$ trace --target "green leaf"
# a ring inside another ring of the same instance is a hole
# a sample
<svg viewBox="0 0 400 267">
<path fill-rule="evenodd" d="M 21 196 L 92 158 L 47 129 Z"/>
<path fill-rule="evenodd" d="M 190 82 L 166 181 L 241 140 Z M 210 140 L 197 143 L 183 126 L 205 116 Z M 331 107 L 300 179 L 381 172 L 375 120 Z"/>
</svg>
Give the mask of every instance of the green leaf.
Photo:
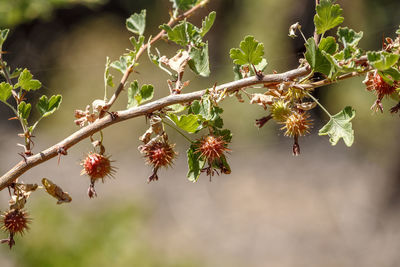
<svg viewBox="0 0 400 267">
<path fill-rule="evenodd" d="M 200 48 L 192 47 L 192 48 L 189 53 L 190 59 L 188 63 L 191 70 L 198 75 L 205 77 L 208 77 L 210 74 L 209 62 L 208 47 L 208 41 L 205 45 Z"/>
<path fill-rule="evenodd" d="M 332 65 L 330 61 L 322 54 L 320 49 L 316 46 L 314 38 L 309 38 L 305 44 L 306 48 L 306 51 L 305 56 L 313 71 L 322 73 L 328 76 L 331 75 L 332 69 Z M 332 40 L 332 39 L 325 38 L 320 41 L 322 42 L 320 43 L 324 46 L 320 48 L 327 49 L 329 50 L 327 51 L 331 51 L 333 50 L 332 45 L 333 47 Z M 324 39 L 327 41 L 322 41 Z"/>
<path fill-rule="evenodd" d="M 187 106 L 182 104 L 175 104 L 168 106 L 167 114 L 168 113 L 179 113 L 185 111 L 187 108 Z"/>
<path fill-rule="evenodd" d="M 319 135 L 327 135 L 330 137 L 330 141 L 332 145 L 336 145 L 342 137 L 345 143 L 349 148 L 353 144 L 354 140 L 354 132 L 352 126 L 351 120 L 355 117 L 355 110 L 351 107 L 347 105 L 342 111 L 331 117 L 328 123 L 319 130 Z"/>
<path fill-rule="evenodd" d="M 189 169 L 187 174 L 188 180 L 192 182 L 196 182 L 198 179 L 201 173 L 201 171 L 204 167 L 206 162 L 205 160 L 201 158 L 199 153 L 196 153 L 197 148 L 195 144 L 192 144 L 188 150 L 187 151 L 188 163 L 188 167 Z"/>
<path fill-rule="evenodd" d="M 122 56 L 121 55 L 120 59 L 113 62 L 109 65 L 113 68 L 120 71 L 123 75 L 127 70 L 128 68 L 133 62 L 133 58 L 132 54 L 126 54 Z"/>
<path fill-rule="evenodd" d="M 395 65 L 398 61 L 400 57 L 400 55 L 396 54 L 389 53 L 385 51 L 381 51 L 379 52 L 367 52 L 367 54 L 368 62 L 376 69 L 380 71 L 384 71 L 389 69 Z"/>
<path fill-rule="evenodd" d="M 200 31 L 197 27 L 190 23 L 185 21 L 183 21 L 177 25 L 173 28 L 166 24 L 161 25 L 159 29 L 165 30 L 167 34 L 169 40 L 174 42 L 182 46 L 186 46 L 189 44 L 197 45 L 201 43 L 201 40 L 202 36 L 200 35 Z"/>
<path fill-rule="evenodd" d="M 18 79 L 18 82 L 19 83 L 15 84 L 14 88 L 16 88 L 20 87 L 26 91 L 35 90 L 41 88 L 41 82 L 31 78 L 33 77 L 29 70 L 25 68 L 20 75 Z"/>
<path fill-rule="evenodd" d="M 0 50 L 2 50 L 2 46 L 6 39 L 8 35 L 9 31 L 9 29 L 3 29 L 5 30 L 0 30 Z"/>
<path fill-rule="evenodd" d="M 233 69 L 234 75 L 234 79 L 235 81 L 238 80 L 242 79 L 243 77 L 242 73 L 240 71 L 241 66 L 236 64 L 234 64 Z"/>
<path fill-rule="evenodd" d="M 396 32 L 396 34 L 400 35 L 400 25 L 399 28 Z"/>
<path fill-rule="evenodd" d="M 139 14 L 135 13 L 129 17 L 126 21 L 126 25 L 127 29 L 135 34 L 142 35 L 144 34 L 146 23 L 146 10 L 141 10 L 141 13 Z"/>
<path fill-rule="evenodd" d="M 11 85 L 5 82 L 1 82 L 0 85 L 0 101 L 4 102 L 5 103 L 12 94 L 12 89 L 13 89 Z"/>
<path fill-rule="evenodd" d="M 135 107 L 140 105 L 140 104 L 150 100 L 153 98 L 154 93 L 154 89 L 152 85 L 143 85 L 139 91 L 139 86 L 137 80 L 133 81 L 128 89 L 128 103 L 127 108 Z"/>
<path fill-rule="evenodd" d="M 326 31 L 335 27 L 342 23 L 345 19 L 340 15 L 342 15 L 342 11 L 341 7 L 337 4 L 334 5 L 334 0 L 321 0 L 319 4 L 316 7 L 316 14 L 314 17 L 314 23 L 318 34 L 322 34 L 326 32 Z"/>
<path fill-rule="evenodd" d="M 144 36 L 139 36 L 137 40 L 136 40 L 135 36 L 133 36 L 129 38 L 130 42 L 131 42 L 135 49 L 136 54 L 137 53 L 142 45 L 143 45 L 145 38 Z"/>
<path fill-rule="evenodd" d="M 319 47 L 318 47 L 320 51 L 324 51 L 332 55 L 337 52 L 338 46 L 338 45 L 336 42 L 334 37 L 330 36 L 329 37 L 323 38 L 320 41 Z"/>
<path fill-rule="evenodd" d="M 110 68 L 111 63 L 109 57 L 106 57 L 106 62 L 104 74 L 104 78 L 105 88 L 107 88 L 107 86 L 114 87 L 114 83 L 113 80 L 114 76 L 110 74 Z"/>
<path fill-rule="evenodd" d="M 338 39 L 344 46 L 345 47 L 349 46 L 353 47 L 357 46 L 359 42 L 362 38 L 363 37 L 363 33 L 362 31 L 358 32 L 358 33 L 353 30 L 348 28 L 349 27 L 339 27 L 337 33 Z"/>
<path fill-rule="evenodd" d="M 200 34 L 203 38 L 204 37 L 206 33 L 210 30 L 215 20 L 216 16 L 216 12 L 214 11 L 212 11 L 202 22 L 202 28 L 200 30 Z"/>
<path fill-rule="evenodd" d="M 169 1 L 173 3 L 173 7 L 174 9 L 178 9 L 184 11 L 185 11 L 193 7 L 198 1 L 199 0 L 171 0 Z"/>
<path fill-rule="evenodd" d="M 50 99 L 45 95 L 43 95 L 39 100 L 36 106 L 37 109 L 42 117 L 46 117 L 52 114 L 59 108 L 62 101 L 62 96 L 60 95 L 54 95 L 50 97 Z"/>
<path fill-rule="evenodd" d="M 22 118 L 25 122 L 26 124 L 26 121 L 28 118 L 30 114 L 31 108 L 31 104 L 29 103 L 27 104 L 26 102 L 22 101 L 18 106 L 18 117 Z"/>
<path fill-rule="evenodd" d="M 256 65 L 260 63 L 264 54 L 264 45 L 256 40 L 255 40 L 253 36 L 246 36 L 244 40 L 240 42 L 240 49 L 236 48 L 231 49 L 230 52 L 230 56 L 233 60 L 234 64 L 243 65 L 248 64 L 252 65 L 250 64 Z"/>
<path fill-rule="evenodd" d="M 392 67 L 384 71 L 381 71 L 379 72 L 383 79 L 390 82 L 389 83 L 393 84 L 394 81 L 400 81 L 400 71 L 396 68 Z M 389 74 L 389 78 L 388 76 Z"/>
<path fill-rule="evenodd" d="M 23 71 L 22 68 L 16 68 L 10 75 L 10 79 L 13 79 L 18 77 L 21 73 Z"/>
<path fill-rule="evenodd" d="M 172 113 L 167 116 L 175 123 L 176 126 L 185 131 L 189 133 L 195 133 L 200 125 L 201 125 L 201 117 L 198 115 L 190 114 L 186 115 L 178 116 Z"/>
</svg>

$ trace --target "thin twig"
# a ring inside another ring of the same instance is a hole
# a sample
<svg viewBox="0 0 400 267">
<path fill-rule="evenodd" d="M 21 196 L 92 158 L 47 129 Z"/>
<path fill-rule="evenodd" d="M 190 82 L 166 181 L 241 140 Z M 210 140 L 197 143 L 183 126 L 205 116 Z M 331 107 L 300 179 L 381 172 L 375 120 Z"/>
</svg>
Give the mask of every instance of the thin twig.
<svg viewBox="0 0 400 267">
<path fill-rule="evenodd" d="M 143 44 L 139 49 L 132 64 L 128 67 L 121 80 L 116 90 L 101 112 L 100 117 L 103 117 L 106 113 L 111 107 L 114 103 L 124 88 L 125 84 L 127 81 L 129 76 L 133 70 L 134 65 L 138 60 L 143 53 L 148 49 L 148 45 L 152 45 L 157 41 L 163 37 L 166 32 L 162 29 L 155 37 L 151 39 L 149 43 Z M 180 21 L 191 16 L 193 14 L 199 9 L 209 2 L 209 0 L 204 0 L 190 9 L 184 13 L 180 15 L 175 18 L 171 18 L 167 25 L 171 27 Z"/>
</svg>

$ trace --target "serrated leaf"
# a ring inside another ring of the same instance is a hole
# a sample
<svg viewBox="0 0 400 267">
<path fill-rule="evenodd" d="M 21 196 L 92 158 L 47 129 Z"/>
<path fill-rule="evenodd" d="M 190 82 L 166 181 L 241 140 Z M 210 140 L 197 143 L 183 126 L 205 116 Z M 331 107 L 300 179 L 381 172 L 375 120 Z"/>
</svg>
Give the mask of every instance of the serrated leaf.
<svg viewBox="0 0 400 267">
<path fill-rule="evenodd" d="M 197 147 L 193 143 L 187 151 L 188 163 L 188 169 L 189 169 L 187 174 L 188 180 L 192 182 L 196 182 L 198 179 L 201 173 L 201 171 L 204 167 L 206 162 L 205 160 L 201 158 L 199 153 L 196 153 Z"/>
<path fill-rule="evenodd" d="M 4 102 L 5 103 L 12 94 L 12 91 L 13 87 L 9 84 L 5 82 L 1 82 L 0 85 L 0 101 Z"/>
<path fill-rule="evenodd" d="M 139 52 L 138 51 L 143 44 L 144 43 L 145 37 L 143 36 L 139 36 L 137 40 L 135 37 L 136 36 L 133 36 L 129 38 L 130 41 L 134 47 L 135 51 L 135 52 Z"/>
<path fill-rule="evenodd" d="M 115 69 L 120 71 L 123 75 L 125 73 L 128 67 L 127 65 L 126 58 L 122 56 L 121 55 L 120 60 L 117 60 L 111 63 L 110 66 Z"/>
<path fill-rule="evenodd" d="M 135 79 L 135 81 L 131 83 L 130 87 L 128 89 L 128 103 L 127 108 L 135 107 L 138 106 L 143 103 L 152 99 L 154 94 L 154 89 L 152 85 L 143 85 L 139 91 L 139 86 L 137 81 Z"/>
<path fill-rule="evenodd" d="M 42 117 L 46 117 L 52 114 L 59 108 L 62 101 L 62 96 L 60 95 L 54 95 L 50 97 L 50 99 L 45 95 L 43 95 L 39 100 L 36 106 L 37 109 Z"/>
<path fill-rule="evenodd" d="M 314 23 L 318 34 L 322 34 L 326 32 L 326 31 L 335 27 L 342 23 L 345 19 L 340 15 L 342 15 L 342 11 L 341 7 L 337 4 L 333 4 L 335 0 L 321 0 L 319 4 L 316 7 L 316 14 L 314 17 Z"/>
<path fill-rule="evenodd" d="M 342 137 L 345 143 L 349 148 L 353 144 L 354 140 L 354 132 L 352 126 L 351 120 L 355 117 L 355 111 L 352 107 L 348 106 L 341 111 L 335 115 L 331 117 L 328 123 L 319 130 L 319 135 L 327 135 L 330 137 L 330 141 L 332 145 L 336 145 Z"/>
<path fill-rule="evenodd" d="M 209 62 L 208 47 L 208 41 L 206 44 L 199 48 L 193 47 L 192 48 L 189 53 L 190 59 L 188 63 L 191 70 L 198 75 L 205 77 L 208 77 L 210 74 Z"/>
<path fill-rule="evenodd" d="M 398 61 L 400 57 L 400 55 L 396 54 L 389 53 L 385 51 L 381 51 L 379 52 L 367 52 L 367 54 L 368 62 L 376 69 L 380 71 L 384 71 L 389 69 L 395 65 Z"/>
<path fill-rule="evenodd" d="M 141 10 L 141 14 L 135 13 L 129 17 L 126 21 L 126 26 L 128 30 L 134 33 L 142 36 L 145 30 L 146 22 L 146 10 Z"/>
<path fill-rule="evenodd" d="M 230 56 L 233 60 L 234 64 L 241 65 L 250 64 L 256 65 L 260 63 L 264 54 L 264 45 L 256 40 L 255 40 L 253 36 L 246 36 L 244 40 L 240 42 L 240 49 L 236 48 L 231 49 L 230 52 Z"/>
<path fill-rule="evenodd" d="M 22 101 L 18 106 L 18 117 L 22 118 L 25 122 L 29 117 L 31 110 L 31 105 L 29 102 L 28 104 L 24 101 Z"/>
<path fill-rule="evenodd" d="M 203 38 L 205 35 L 211 28 L 214 23 L 216 17 L 216 13 L 217 12 L 213 11 L 207 16 L 206 16 L 202 22 L 202 28 L 200 30 L 200 34 Z"/>
<path fill-rule="evenodd" d="M 400 35 L 400 25 L 399 28 L 396 32 L 396 34 Z"/>
<path fill-rule="evenodd" d="M 173 28 L 172 28 L 166 24 L 161 25 L 160 28 L 161 29 L 166 31 L 168 39 L 182 46 L 187 46 L 188 44 L 192 44 L 197 45 L 201 43 L 201 40 L 202 36 L 200 35 L 200 31 L 197 27 L 190 23 L 186 21 L 183 21 L 177 25 Z"/>
<path fill-rule="evenodd" d="M 358 45 L 359 41 L 361 40 L 363 36 L 363 32 L 362 31 L 358 32 L 358 33 L 353 30 L 348 28 L 349 27 L 339 27 L 337 33 L 338 39 L 344 46 L 345 47 L 350 46 L 354 47 Z"/>
<path fill-rule="evenodd" d="M 314 72 L 319 72 L 324 74 L 328 76 L 331 74 L 332 70 L 332 65 L 330 61 L 322 54 L 320 49 L 316 46 L 314 38 L 309 38 L 305 44 L 306 48 L 306 50 L 305 57 L 311 68 Z M 329 40 L 333 40 L 331 39 L 325 39 L 327 40 L 323 42 L 321 39 L 321 44 L 323 44 L 323 49 L 328 49 L 328 51 L 332 49 L 332 45 L 328 45 Z"/>
<path fill-rule="evenodd" d="M 9 31 L 9 29 L 3 29 L 5 30 L 0 30 L 0 50 L 2 50 L 2 46 L 5 41 L 7 38 Z"/>
<path fill-rule="evenodd" d="M 184 11 L 185 11 L 193 7 L 198 1 L 199 0 L 171 0 L 169 1 L 173 3 L 173 7 L 174 9 L 178 9 Z"/>
<path fill-rule="evenodd" d="M 168 109 L 167 113 L 179 113 L 185 111 L 187 108 L 187 106 L 182 104 L 174 104 L 169 106 L 168 105 Z"/>
<path fill-rule="evenodd" d="M 396 68 L 392 67 L 384 71 L 379 71 L 379 72 L 382 77 L 385 76 L 385 80 L 389 80 L 393 84 L 394 81 L 400 81 L 400 71 Z M 389 75 L 390 77 L 386 76 Z"/>
<path fill-rule="evenodd" d="M 333 37 L 329 36 L 330 37 L 323 38 L 321 39 L 318 47 L 320 51 L 324 51 L 332 55 L 337 52 L 338 46 L 338 45 Z"/>
<path fill-rule="evenodd" d="M 41 82 L 31 78 L 33 77 L 29 70 L 25 68 L 21 73 L 19 76 L 17 85 L 16 83 L 14 87 L 15 88 L 21 87 L 21 88 L 26 91 L 35 90 L 41 88 Z"/>
<path fill-rule="evenodd" d="M 185 131 L 189 133 L 195 133 L 198 128 L 201 124 L 201 117 L 198 115 L 190 114 L 186 115 L 178 116 L 172 113 L 167 116 L 175 123 L 176 126 Z"/>
<path fill-rule="evenodd" d="M 23 71 L 22 68 L 16 68 L 10 75 L 10 79 L 13 79 L 18 77 L 21 73 Z"/>
</svg>

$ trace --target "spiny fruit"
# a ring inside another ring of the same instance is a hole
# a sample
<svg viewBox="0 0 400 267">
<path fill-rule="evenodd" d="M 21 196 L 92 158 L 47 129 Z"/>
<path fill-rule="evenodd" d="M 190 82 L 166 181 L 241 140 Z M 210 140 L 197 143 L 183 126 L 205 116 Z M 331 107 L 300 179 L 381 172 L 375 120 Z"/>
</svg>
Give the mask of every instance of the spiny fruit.
<svg viewBox="0 0 400 267">
<path fill-rule="evenodd" d="M 18 233 L 22 234 L 27 230 L 29 229 L 28 224 L 30 221 L 26 212 L 18 209 L 13 209 L 6 212 L 2 215 L 3 219 L 2 221 L 3 223 L 2 230 L 10 232 L 10 234 L 13 234 Z"/>
<path fill-rule="evenodd" d="M 112 177 L 115 172 L 115 168 L 111 166 L 111 162 L 109 158 L 103 155 L 94 152 L 90 152 L 82 162 L 81 165 L 83 166 L 83 170 L 81 171 L 81 175 L 87 174 L 90 177 L 92 181 L 94 181 L 98 179 L 102 179 L 103 183 L 105 177 Z"/>
<path fill-rule="evenodd" d="M 308 133 L 310 129 L 311 125 L 311 121 L 309 119 L 309 115 L 305 113 L 299 113 L 295 112 L 288 116 L 286 120 L 283 124 L 286 124 L 281 128 L 282 130 L 286 129 L 285 135 L 288 136 L 302 136 Z"/>
<path fill-rule="evenodd" d="M 274 102 L 271 107 L 271 112 L 273 119 L 279 122 L 284 122 L 290 114 L 291 112 L 288 102 L 286 102 L 282 100 L 277 100 L 279 101 Z"/>
<path fill-rule="evenodd" d="M 153 168 L 157 170 L 158 168 L 163 167 L 167 167 L 171 165 L 174 158 L 175 158 L 176 154 L 173 148 L 174 148 L 175 144 L 170 144 L 166 141 L 163 141 L 159 140 L 154 142 L 150 142 L 144 146 L 143 146 L 141 150 L 145 155 L 146 160 L 148 164 L 153 166 Z"/>
<path fill-rule="evenodd" d="M 384 96 L 390 95 L 396 91 L 396 85 L 391 85 L 384 81 L 384 79 L 379 75 L 377 71 L 373 71 L 375 72 L 370 72 L 368 73 L 366 79 L 362 82 L 367 86 L 367 90 L 372 91 L 376 94 L 379 100 L 381 101 Z"/>
<path fill-rule="evenodd" d="M 207 159 L 207 161 L 212 162 L 216 159 L 221 157 L 225 151 L 230 151 L 227 147 L 227 142 L 220 136 L 208 135 L 202 137 L 198 144 L 196 152 L 200 153 L 203 158 Z"/>
</svg>

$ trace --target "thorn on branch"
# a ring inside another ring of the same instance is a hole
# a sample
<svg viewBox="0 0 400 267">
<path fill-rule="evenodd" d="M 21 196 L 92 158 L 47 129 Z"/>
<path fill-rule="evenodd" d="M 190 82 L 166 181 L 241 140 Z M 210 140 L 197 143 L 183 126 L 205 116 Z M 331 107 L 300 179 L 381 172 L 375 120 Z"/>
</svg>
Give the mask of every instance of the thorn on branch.
<svg viewBox="0 0 400 267">
<path fill-rule="evenodd" d="M 67 151 L 63 145 L 61 148 L 60 146 L 57 150 L 58 158 L 58 165 L 60 162 L 61 155 L 66 155 L 68 154 Z"/>
<path fill-rule="evenodd" d="M 253 69 L 256 76 L 259 81 L 261 81 L 263 79 L 264 75 L 262 71 L 257 70 L 255 66 L 254 65 L 253 63 L 252 65 Z"/>
<path fill-rule="evenodd" d="M 20 155 L 23 159 L 25 163 L 26 164 L 27 164 L 27 160 L 26 153 L 28 152 L 25 152 L 25 154 L 21 152 L 17 154 Z"/>
<path fill-rule="evenodd" d="M 112 112 L 106 111 L 110 116 L 112 121 L 116 120 L 118 117 L 118 113 L 116 112 Z"/>
</svg>

